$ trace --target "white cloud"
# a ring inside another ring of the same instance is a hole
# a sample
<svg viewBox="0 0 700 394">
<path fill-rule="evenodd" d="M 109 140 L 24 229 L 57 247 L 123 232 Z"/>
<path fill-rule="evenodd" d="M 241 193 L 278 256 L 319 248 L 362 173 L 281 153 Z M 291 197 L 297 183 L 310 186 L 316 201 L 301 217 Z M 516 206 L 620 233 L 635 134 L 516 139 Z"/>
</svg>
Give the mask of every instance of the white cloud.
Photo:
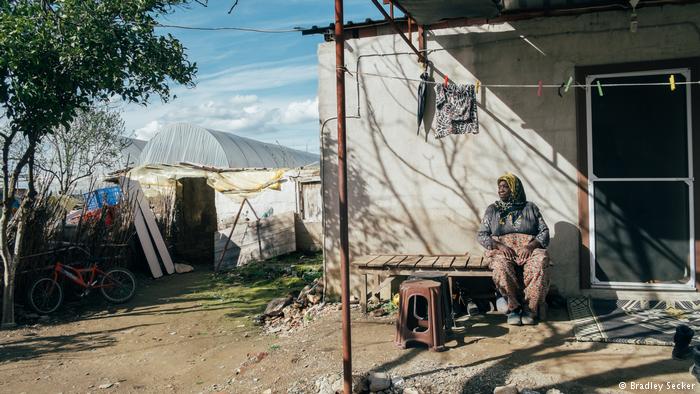
<svg viewBox="0 0 700 394">
<path fill-rule="evenodd" d="M 149 122 L 144 126 L 135 130 L 135 138 L 143 140 L 150 140 L 159 130 L 163 125 L 158 120 L 154 120 Z"/>
<path fill-rule="evenodd" d="M 317 98 L 301 101 L 295 101 L 288 104 L 281 116 L 280 122 L 283 124 L 296 124 L 314 120 L 318 120 L 319 115 L 318 112 L 318 96 Z"/>
</svg>

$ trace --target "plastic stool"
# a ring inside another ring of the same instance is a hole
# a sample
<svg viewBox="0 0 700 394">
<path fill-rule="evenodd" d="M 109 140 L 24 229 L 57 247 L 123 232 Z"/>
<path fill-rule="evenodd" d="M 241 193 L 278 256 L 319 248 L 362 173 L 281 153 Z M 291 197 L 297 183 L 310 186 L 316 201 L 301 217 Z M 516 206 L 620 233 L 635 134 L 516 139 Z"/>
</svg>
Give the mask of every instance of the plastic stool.
<svg viewBox="0 0 700 394">
<path fill-rule="evenodd" d="M 405 349 L 410 342 L 417 342 L 425 344 L 433 351 L 443 351 L 445 340 L 444 319 L 442 311 L 442 300 L 441 283 L 430 280 L 409 280 L 402 283 L 400 287 L 400 300 L 399 315 L 397 321 L 395 343 Z"/>
</svg>

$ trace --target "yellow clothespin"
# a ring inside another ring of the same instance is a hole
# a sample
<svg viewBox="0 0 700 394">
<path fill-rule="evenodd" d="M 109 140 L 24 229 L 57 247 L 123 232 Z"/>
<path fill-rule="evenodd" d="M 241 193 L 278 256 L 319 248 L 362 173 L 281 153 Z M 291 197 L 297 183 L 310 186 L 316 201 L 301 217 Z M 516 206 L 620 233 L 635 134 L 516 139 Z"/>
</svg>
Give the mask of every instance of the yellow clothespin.
<svg viewBox="0 0 700 394">
<path fill-rule="evenodd" d="M 479 92 L 479 91 L 481 84 L 479 80 L 477 80 L 476 83 L 476 94 L 480 93 Z"/>
<path fill-rule="evenodd" d="M 675 75 L 671 74 L 669 78 L 669 82 L 671 91 L 674 91 L 676 88 L 675 79 Z"/>
</svg>

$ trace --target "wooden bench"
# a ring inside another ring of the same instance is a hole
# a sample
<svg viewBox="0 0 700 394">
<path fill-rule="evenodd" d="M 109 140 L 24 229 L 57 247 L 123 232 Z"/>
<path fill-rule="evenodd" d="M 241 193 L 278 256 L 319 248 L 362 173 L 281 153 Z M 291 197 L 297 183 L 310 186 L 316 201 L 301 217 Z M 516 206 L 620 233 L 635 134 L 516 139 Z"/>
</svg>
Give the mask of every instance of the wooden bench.
<svg viewBox="0 0 700 394">
<path fill-rule="evenodd" d="M 370 291 L 368 284 L 368 275 L 387 276 L 387 278 L 370 292 L 374 294 L 380 290 L 396 276 L 409 276 L 421 271 L 440 272 L 447 274 L 451 293 L 453 288 L 453 277 L 491 277 L 491 272 L 483 256 L 466 254 L 462 255 L 386 255 L 368 255 L 359 257 L 351 262 L 351 269 L 363 277 L 363 284 L 360 302 L 363 313 L 367 313 L 367 296 Z"/>
</svg>

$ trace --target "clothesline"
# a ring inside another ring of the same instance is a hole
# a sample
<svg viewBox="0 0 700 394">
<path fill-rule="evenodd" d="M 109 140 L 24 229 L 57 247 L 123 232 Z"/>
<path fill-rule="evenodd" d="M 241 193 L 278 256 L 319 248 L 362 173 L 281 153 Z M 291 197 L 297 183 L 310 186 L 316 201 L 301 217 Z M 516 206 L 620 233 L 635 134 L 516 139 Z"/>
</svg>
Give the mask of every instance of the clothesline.
<svg viewBox="0 0 700 394">
<path fill-rule="evenodd" d="M 345 69 L 351 76 L 359 75 L 382 78 L 416 82 L 423 82 L 434 85 L 443 84 L 443 81 L 425 81 L 421 79 L 387 75 L 367 72 L 355 72 Z M 499 88 L 560 88 L 566 83 L 554 84 L 488 84 L 480 83 L 480 87 Z M 648 83 L 600 83 L 599 87 L 621 87 L 644 86 L 670 86 L 669 82 L 650 82 Z M 700 81 L 687 81 L 685 82 L 675 82 L 675 85 L 689 85 L 696 84 L 700 85 Z M 568 86 L 573 87 L 586 89 L 587 85 L 576 83 L 572 83 Z M 596 87 L 599 85 L 591 85 L 591 87 Z"/>
</svg>

